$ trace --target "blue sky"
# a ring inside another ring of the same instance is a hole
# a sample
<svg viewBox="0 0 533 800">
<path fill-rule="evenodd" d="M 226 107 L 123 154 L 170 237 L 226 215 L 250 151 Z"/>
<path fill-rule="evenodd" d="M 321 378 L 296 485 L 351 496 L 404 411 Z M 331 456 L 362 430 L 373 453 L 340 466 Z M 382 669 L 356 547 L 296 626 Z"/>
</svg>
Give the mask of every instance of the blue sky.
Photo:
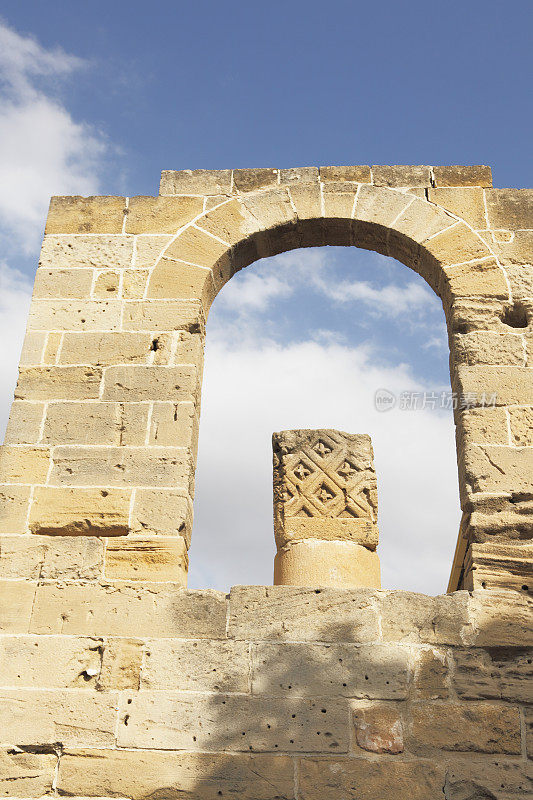
<svg viewBox="0 0 533 800">
<path fill-rule="evenodd" d="M 56 194 L 156 194 L 161 169 L 376 163 L 490 163 L 496 186 L 531 186 L 531 2 L 523 2 L 343 2 L 151 2 L 48 2 L 3 0 L 0 33 L 0 269 L 1 422 L 6 420 L 49 196 Z M 452 418 L 446 410 L 375 412 L 372 395 L 376 389 L 449 390 L 446 337 L 439 301 L 419 277 L 393 260 L 355 249 L 329 248 L 286 254 L 252 266 L 231 281 L 216 300 L 209 320 L 191 581 L 192 586 L 270 582 L 272 562 L 270 432 L 285 427 L 336 427 L 370 433 L 374 438 L 380 495 L 381 555 L 385 585 L 436 593 L 445 587 L 459 520 Z"/>
</svg>

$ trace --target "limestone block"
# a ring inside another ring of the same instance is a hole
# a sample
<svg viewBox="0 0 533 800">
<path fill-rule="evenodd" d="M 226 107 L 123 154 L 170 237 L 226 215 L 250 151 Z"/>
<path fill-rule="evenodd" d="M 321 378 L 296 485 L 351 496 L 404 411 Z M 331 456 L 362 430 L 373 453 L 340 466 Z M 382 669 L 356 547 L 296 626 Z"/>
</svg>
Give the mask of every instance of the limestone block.
<svg viewBox="0 0 533 800">
<path fill-rule="evenodd" d="M 38 797 L 51 794 L 58 758 L 55 753 L 29 753 L 17 748 L 10 747 L 0 750 L 0 793 L 2 797 Z"/>
<path fill-rule="evenodd" d="M 466 446 L 472 443 L 481 444 L 488 443 L 502 445 L 509 445 L 509 438 L 506 413 L 505 407 L 481 407 L 460 411 L 458 415 L 457 428 L 458 440 Z"/>
<path fill-rule="evenodd" d="M 46 367 L 24 367 L 20 369 L 18 382 L 15 391 L 15 399 L 35 401 L 42 400 L 65 400 L 98 399 L 102 374 L 101 370 L 91 366 L 48 366 Z"/>
<path fill-rule="evenodd" d="M 498 759 L 494 760 L 469 755 L 466 759 L 461 760 L 454 756 L 446 766 L 446 780 L 444 786 L 445 797 L 451 800 L 473 800 L 477 798 L 490 798 L 491 796 L 508 800 L 518 797 L 527 797 L 531 788 L 531 781 L 527 774 L 527 765 L 513 760 Z"/>
<path fill-rule="evenodd" d="M 59 269 L 39 268 L 36 273 L 33 292 L 33 298 L 90 298 L 93 277 L 93 270 L 80 268 L 76 269 Z"/>
<path fill-rule="evenodd" d="M 249 645 L 245 642 L 231 641 L 222 641 L 162 639 L 148 641 L 140 688 L 148 690 L 170 690 L 208 692 L 239 692 L 246 693 L 250 691 Z"/>
<path fill-rule="evenodd" d="M 533 229 L 533 189 L 487 189 L 485 193 L 489 223 L 490 228 L 497 229 Z"/>
<path fill-rule="evenodd" d="M 531 583 L 531 576 L 533 572 L 533 546 L 528 542 L 512 543 L 500 541 L 483 543 L 472 542 L 465 558 L 463 586 L 470 591 L 483 588 L 496 589 L 512 589 L 518 591 L 529 591 Z"/>
<path fill-rule="evenodd" d="M 135 270 L 128 270 L 124 272 L 124 279 L 127 273 L 131 273 L 136 272 L 141 269 L 149 269 L 154 267 L 159 258 L 164 254 L 165 248 L 173 241 L 173 236 L 169 235 L 140 235 L 136 237 L 135 244 L 135 253 L 133 262 Z"/>
<path fill-rule="evenodd" d="M 154 269 L 149 281 L 147 293 L 147 298 L 182 299 L 196 299 L 201 300 L 205 310 L 208 310 L 215 296 L 215 289 L 211 270 L 203 267 L 196 266 L 170 259 L 162 258 Z"/>
<path fill-rule="evenodd" d="M 290 185 L 288 190 L 290 198 L 300 220 L 314 220 L 322 217 L 321 196 L 321 192 L 319 184 L 313 185 L 297 185 Z M 317 242 L 323 243 L 321 238 L 317 237 Z M 315 231 L 319 226 L 313 225 Z"/>
<path fill-rule="evenodd" d="M 5 579 L 52 580 L 60 578 L 66 580 L 95 580 L 103 574 L 103 541 L 93 537 L 73 537 L 25 535 L 16 536 L 3 536 L 0 540 L 0 578 Z"/>
<path fill-rule="evenodd" d="M 19 446 L 12 446 L 4 445 L 0 451 L 0 478 L 3 483 L 26 484 L 45 483 L 50 465 L 50 449 L 45 447 Z"/>
<path fill-rule="evenodd" d="M 5 687 L 47 688 L 94 688 L 100 669 L 102 646 L 102 641 L 98 639 L 87 639 L 59 636 L 17 636 L 0 636 L 0 659 L 2 666 L 0 677 L 1 685 Z"/>
<path fill-rule="evenodd" d="M 258 168 L 252 169 L 247 168 L 243 169 L 237 169 L 233 170 L 233 180 L 234 190 L 244 193 L 277 185 L 278 182 L 279 170 L 270 168 Z"/>
<path fill-rule="evenodd" d="M 488 243 L 492 250 L 504 266 L 509 266 L 518 265 L 518 269 L 531 272 L 533 268 L 531 264 L 532 260 L 533 244 L 533 230 L 517 230 L 511 236 L 509 231 L 486 232 L 481 234 Z M 531 297 L 531 292 L 527 296 Z"/>
<path fill-rule="evenodd" d="M 159 197 L 137 196 L 130 199 L 126 221 L 126 232 L 137 234 L 153 233 L 162 234 L 175 234 L 179 228 L 190 222 L 203 211 L 203 201 L 201 197 Z"/>
<path fill-rule="evenodd" d="M 455 370 L 452 380 L 454 390 L 463 395 L 476 396 L 478 405 L 485 394 L 485 404 L 489 403 L 490 398 L 495 397 L 495 405 L 500 406 L 533 404 L 533 369 L 515 366 L 467 366 L 459 365 Z"/>
<path fill-rule="evenodd" d="M 444 301 L 450 303 L 457 297 L 469 296 L 492 297 L 508 299 L 509 295 L 509 288 L 504 273 L 494 260 L 487 260 L 476 263 L 471 263 L 459 266 L 449 267 L 442 272 L 441 293 Z"/>
<path fill-rule="evenodd" d="M 129 517 L 130 491 L 107 488 L 103 489 L 89 488 L 72 488 L 52 486 L 35 486 L 30 513 L 29 524 L 31 532 L 38 534 L 70 536 L 90 535 L 99 536 L 123 536 L 129 532 Z"/>
<path fill-rule="evenodd" d="M 296 215 L 291 205 L 288 190 L 284 187 L 244 196 L 242 202 L 247 211 L 255 217 L 257 221 L 257 230 L 265 230 L 290 223 L 296 222 Z"/>
<path fill-rule="evenodd" d="M 47 338 L 47 333 L 42 331 L 28 331 L 27 329 L 24 339 L 20 360 L 20 365 L 35 364 L 40 364 L 41 362 Z"/>
<path fill-rule="evenodd" d="M 117 403 L 99 402 L 61 402 L 49 403 L 47 407 L 42 439 L 43 443 L 52 445 L 61 444 L 114 444 L 120 417 L 120 407 Z"/>
<path fill-rule="evenodd" d="M 454 218 L 442 209 L 428 203 L 423 200 L 416 200 L 407 205 L 398 217 L 390 222 L 390 229 L 389 238 L 391 245 L 391 255 L 394 249 L 398 249 L 400 254 L 416 256 L 418 252 L 412 245 L 413 241 L 420 244 L 436 234 L 445 230 L 455 223 Z M 411 248 L 402 239 L 398 234 L 404 237 L 408 237 L 411 243 Z"/>
<path fill-rule="evenodd" d="M 39 442 L 40 436 L 41 425 L 44 412 L 44 404 L 24 401 L 16 401 L 12 404 L 4 441 L 5 444 L 34 444 Z"/>
<path fill-rule="evenodd" d="M 56 364 L 58 354 L 60 350 L 64 334 L 59 331 L 52 331 L 47 334 L 46 344 L 42 360 L 42 364 Z"/>
<path fill-rule="evenodd" d="M 471 261 L 478 261 L 491 256 L 491 254 L 482 238 L 475 234 L 463 222 L 459 222 L 454 226 L 449 228 L 431 238 L 424 243 L 424 247 L 437 261 L 446 266 L 451 266 Z"/>
<path fill-rule="evenodd" d="M 200 169 L 198 170 L 162 170 L 159 195 L 191 194 L 196 195 L 230 194 L 231 188 L 232 170 L 208 170 Z"/>
<path fill-rule="evenodd" d="M 471 605 L 471 615 L 475 628 L 475 636 L 471 643 L 479 647 L 505 647 L 509 646 L 528 647 L 533 646 L 533 602 L 530 597 L 518 592 L 497 590 L 487 591 L 480 590 L 473 593 L 473 597 Z"/>
<path fill-rule="evenodd" d="M 139 488 L 136 489 L 131 521 L 132 532 L 136 534 L 156 535 L 182 535 L 189 547 L 190 543 L 192 520 L 192 501 L 184 490 L 163 490 Z"/>
<path fill-rule="evenodd" d="M 355 219 L 364 222 L 372 223 L 382 226 L 386 226 L 394 221 L 406 208 L 413 201 L 410 196 L 383 188 L 377 188 L 372 186 L 362 185 L 359 191 L 355 208 Z M 356 228 L 356 240 L 354 244 L 358 245 Z M 378 235 L 376 230 L 376 240 Z"/>
<path fill-rule="evenodd" d="M 458 333 L 467 333 L 471 331 L 491 331 L 504 333 L 517 332 L 504 323 L 505 314 L 510 304 L 501 300 L 489 298 L 457 298 L 452 306 L 448 311 L 448 316 L 452 330 Z"/>
<path fill-rule="evenodd" d="M 354 166 L 327 166 L 319 168 L 320 180 L 337 182 L 348 181 L 352 181 L 360 183 L 371 183 L 372 179 L 370 167 L 367 165 L 358 165 Z"/>
<path fill-rule="evenodd" d="M 44 234 L 122 233 L 124 213 L 126 203 L 124 197 L 110 196 L 95 196 L 91 197 L 69 196 L 53 196 L 51 200 Z"/>
<path fill-rule="evenodd" d="M 131 750 L 84 750 L 67 752 L 61 757 L 58 780 L 58 789 L 61 794 L 92 796 L 114 795 L 139 800 L 149 797 L 181 796 L 184 800 L 217 800 L 221 797 L 237 797 L 241 800 L 269 800 L 293 797 L 294 767 L 290 757 L 258 754 L 195 753 Z"/>
<path fill-rule="evenodd" d="M 121 268 L 131 266 L 134 240 L 133 236 L 109 235 L 90 236 L 70 235 L 56 236 L 48 235 L 44 237 L 39 264 L 43 268 L 72 268 L 76 267 Z"/>
<path fill-rule="evenodd" d="M 490 166 L 480 165 L 468 165 L 464 166 L 460 165 L 433 166 L 432 170 L 435 184 L 438 187 L 462 187 L 466 186 L 477 187 L 492 187 L 492 174 Z"/>
<path fill-rule="evenodd" d="M 505 270 L 510 282 L 514 299 L 533 298 L 533 266 L 526 264 L 519 266 L 506 266 Z M 533 255 L 530 259 L 533 260 Z"/>
<path fill-rule="evenodd" d="M 524 711 L 525 724 L 526 732 L 525 730 L 526 747 L 528 758 L 531 759 L 533 758 L 533 710 L 530 708 L 526 708 Z"/>
<path fill-rule="evenodd" d="M 142 299 L 144 295 L 149 275 L 150 274 L 148 270 L 140 269 L 133 269 L 123 271 L 123 298 L 129 300 L 138 299 Z"/>
<path fill-rule="evenodd" d="M 509 334 L 476 331 L 466 334 L 456 334 L 453 338 L 453 353 L 456 363 L 471 365 L 509 365 L 524 366 L 524 346 L 522 336 L 515 334 Z"/>
<path fill-rule="evenodd" d="M 319 169 L 316 167 L 302 167 L 298 168 L 294 168 L 282 169 L 279 171 L 280 175 L 280 183 L 284 184 L 305 183 L 317 183 L 319 176 Z"/>
<path fill-rule="evenodd" d="M 103 650 L 101 669 L 98 678 L 97 682 L 99 690 L 121 689 L 138 690 L 143 658 L 143 646 L 140 640 L 129 638 L 106 639 Z"/>
<path fill-rule="evenodd" d="M 435 699 L 445 699 L 449 696 L 448 679 L 449 671 L 445 652 L 437 650 L 433 648 L 419 649 L 416 655 L 414 678 L 414 694 L 416 698 L 420 700 Z"/>
<path fill-rule="evenodd" d="M 352 708 L 352 718 L 355 731 L 356 750 L 377 753 L 388 753 L 394 755 L 402 753 L 404 749 L 403 734 L 404 724 L 402 718 L 400 706 L 391 704 L 380 704 L 364 705 L 358 704 Z"/>
<path fill-rule="evenodd" d="M 27 633 L 29 628 L 31 614 L 36 591 L 36 583 L 25 581 L 2 580 L 0 584 L 0 632 L 5 633 Z"/>
<path fill-rule="evenodd" d="M 451 594 L 434 597 L 401 591 L 392 591 L 380 597 L 382 635 L 385 641 L 460 645 L 466 642 L 473 633 L 469 614 L 468 600 L 469 596 L 467 592 L 462 591 Z"/>
<path fill-rule="evenodd" d="M 351 219 L 354 206 L 355 196 L 358 188 L 358 184 L 344 181 L 342 182 L 327 182 L 322 186 L 324 210 L 323 217 L 328 218 Z"/>
<path fill-rule="evenodd" d="M 146 363 L 151 355 L 154 337 L 149 333 L 138 333 L 122 332 L 70 332 L 64 334 L 60 357 L 60 364 L 80 364 L 109 365 L 123 363 Z"/>
<path fill-rule="evenodd" d="M 472 445 L 464 453 L 461 471 L 465 484 L 465 491 L 498 493 L 509 492 L 530 495 L 533 490 L 533 450 L 526 448 L 517 448 L 492 445 Z"/>
<path fill-rule="evenodd" d="M 146 441 L 146 435 L 148 428 L 148 422 L 150 405 L 148 402 L 144 403 L 128 403 L 119 404 L 118 419 L 118 429 L 116 439 L 116 443 L 122 446 L 144 446 Z"/>
<path fill-rule="evenodd" d="M 166 258 L 173 259 L 186 262 L 193 265 L 212 268 L 228 249 L 228 246 L 199 228 L 193 226 L 185 229 L 166 249 L 164 254 Z"/>
<path fill-rule="evenodd" d="M 123 329 L 127 331 L 164 331 L 187 330 L 193 333 L 197 333 L 203 328 L 203 313 L 200 300 L 150 300 L 149 302 L 139 301 L 131 301 L 124 303 L 123 324 Z"/>
<path fill-rule="evenodd" d="M 377 186 L 400 187 L 429 187 L 431 183 L 429 166 L 407 165 L 397 165 L 393 166 L 383 165 L 372 165 L 372 171 L 373 183 Z"/>
<path fill-rule="evenodd" d="M 50 477 L 50 483 L 54 486 L 97 486 L 101 487 L 120 486 L 126 487 L 137 486 L 188 488 L 191 475 L 191 455 L 186 449 L 173 447 L 158 448 L 58 446 L 54 450 L 54 463 Z"/>
<path fill-rule="evenodd" d="M 261 639 L 303 641 L 335 641 L 372 642 L 379 638 L 377 611 L 375 604 L 377 593 L 371 590 L 316 589 L 284 586 L 237 586 L 231 588 L 228 636 L 237 639 Z"/>
<path fill-rule="evenodd" d="M 138 402 L 152 400 L 180 402 L 181 401 L 194 401 L 198 388 L 198 380 L 195 367 L 191 365 L 167 366 L 151 366 L 130 365 L 126 366 L 110 366 L 105 370 L 103 400 L 107 400 L 127 402 Z"/>
<path fill-rule="evenodd" d="M 524 407 L 515 407 L 509 409 L 509 413 L 512 443 L 517 447 L 533 446 L 533 406 L 526 406 Z"/>
<path fill-rule="evenodd" d="M 0 533 L 20 534 L 26 532 L 26 526 L 29 506 L 30 490 L 30 486 L 14 485 L 0 485 Z"/>
<path fill-rule="evenodd" d="M 95 298 L 101 298 L 118 297 L 120 293 L 120 273 L 114 270 L 104 270 L 97 273 L 93 293 Z"/>
<path fill-rule="evenodd" d="M 293 430 L 273 433 L 274 503 L 274 527 L 277 546 L 281 548 L 292 542 L 304 539 L 342 540 L 362 544 L 372 549 L 377 546 L 377 487 L 370 436 L 329 430 Z"/>
<path fill-rule="evenodd" d="M 59 633 L 82 636 L 167 637 L 220 639 L 226 637 L 226 602 L 224 593 L 208 590 L 198 590 L 189 592 L 173 584 L 130 584 L 120 582 L 101 584 L 44 584 L 39 586 L 36 594 L 30 633 L 46 634 Z M 26 583 L 25 602 L 31 606 L 35 592 L 30 593 L 31 584 Z"/>
<path fill-rule="evenodd" d="M 405 761 L 389 760 L 370 761 L 362 758 L 353 758 L 344 760 L 303 758 L 300 762 L 299 777 L 299 800 L 338 800 L 342 798 L 355 798 L 359 797 L 363 800 L 382 800 L 390 795 L 392 790 L 396 800 L 427 800 L 440 797 L 444 780 L 443 768 L 433 762 L 414 760 Z"/>
<path fill-rule="evenodd" d="M 236 243 L 256 233 L 258 227 L 256 219 L 249 213 L 240 200 L 234 199 L 205 214 L 197 223 L 198 227 L 232 244 Z"/>
<path fill-rule="evenodd" d="M 1 689 L 0 694 L 0 711 L 3 721 L 3 727 L 1 732 L 2 744 L 8 745 L 16 741 L 18 746 L 49 747 L 58 743 L 66 747 L 112 747 L 115 741 L 114 732 L 116 721 L 117 693 L 98 693 L 93 690 L 21 689 Z"/>
<path fill-rule="evenodd" d="M 416 754 L 429 756 L 436 750 L 467 752 L 520 754 L 521 750 L 520 733 L 520 718 L 518 708 L 488 703 L 469 702 L 448 704 L 416 703 L 411 706 L 412 724 L 408 745 L 409 749 Z"/>
<path fill-rule="evenodd" d="M 378 554 L 359 544 L 346 541 L 324 541 L 317 539 L 309 539 L 289 544 L 277 552 L 274 562 L 274 583 L 278 585 L 311 586 L 349 588 L 357 588 L 361 587 L 380 588 L 380 567 Z"/>
<path fill-rule="evenodd" d="M 117 746 L 156 749 L 185 749 L 193 751 L 245 751 L 316 752 L 346 752 L 348 748 L 347 702 L 335 699 L 281 699 L 217 693 L 210 694 L 163 691 L 144 691 L 120 697 Z"/>
<path fill-rule="evenodd" d="M 468 536 L 471 541 L 483 543 L 491 539 L 504 540 L 505 541 L 530 538 L 529 534 L 533 509 L 533 499 L 517 494 L 507 494 L 487 495 L 478 493 L 471 495 L 465 499 L 465 507 L 469 515 L 468 528 Z"/>
<path fill-rule="evenodd" d="M 195 452 L 198 435 L 198 422 L 195 403 L 189 402 L 176 403 L 164 402 L 155 402 L 153 406 L 149 434 L 149 444 L 165 446 L 171 445 L 190 448 Z"/>
<path fill-rule="evenodd" d="M 66 331 L 79 330 L 116 330 L 120 327 L 121 303 L 115 300 L 48 300 L 34 299 L 31 304 L 28 322 L 30 328 L 38 330 L 62 330 Z"/>
<path fill-rule="evenodd" d="M 533 677 L 532 656 L 531 650 L 522 648 L 466 649 L 454 649 L 453 655 L 455 664 L 453 672 L 452 686 L 461 699 L 475 700 L 492 699 L 526 703 L 531 701 L 531 682 Z"/>
<path fill-rule="evenodd" d="M 160 537 L 139 539 L 131 537 L 121 540 L 109 540 L 106 547 L 105 576 L 109 580 L 152 581 L 171 581 L 186 588 L 187 580 L 188 559 L 186 543 L 182 537 Z"/>
<path fill-rule="evenodd" d="M 257 695 L 292 697 L 297 696 L 324 697 L 339 696 L 390 700 L 407 698 L 408 669 L 409 649 L 391 645 L 358 645 L 351 643 L 336 644 L 300 643 L 263 643 L 252 644 L 252 694 Z M 338 638 L 338 633 L 331 637 Z"/>
<path fill-rule="evenodd" d="M 428 199 L 432 202 L 448 210 L 465 221 L 475 229 L 484 229 L 487 225 L 485 217 L 485 212 L 483 192 L 482 188 L 431 188 L 428 192 Z"/>
</svg>

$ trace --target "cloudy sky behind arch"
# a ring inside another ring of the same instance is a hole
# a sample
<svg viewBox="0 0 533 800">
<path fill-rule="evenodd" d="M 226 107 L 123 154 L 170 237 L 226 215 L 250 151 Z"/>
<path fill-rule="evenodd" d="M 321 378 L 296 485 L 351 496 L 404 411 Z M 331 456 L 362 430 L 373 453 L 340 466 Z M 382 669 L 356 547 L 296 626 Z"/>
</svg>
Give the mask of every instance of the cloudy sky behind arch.
<svg viewBox="0 0 533 800">
<path fill-rule="evenodd" d="M 490 163 L 498 186 L 531 185 L 533 165 L 522 157 L 529 149 L 531 107 L 528 103 L 530 4 L 526 2 L 448 2 L 444 13 L 416 0 L 410 4 L 331 2 L 325 15 L 323 3 L 199 3 L 185 7 L 161 0 L 147 9 L 139 2 L 107 4 L 100 0 L 73 8 L 60 0 L 19 2 L 4 0 L 0 38 L 0 332 L 1 422 L 7 420 L 49 196 L 53 194 L 155 194 L 160 168 L 271 166 L 286 167 L 333 163 Z M 384 585 L 437 593 L 445 587 L 457 530 L 458 506 L 453 428 L 449 411 L 376 413 L 372 395 L 379 386 L 396 391 L 432 391 L 449 386 L 443 314 L 437 300 L 421 278 L 393 260 L 352 248 L 295 251 L 252 266 L 235 277 L 217 298 L 209 321 L 200 448 L 195 543 L 191 552 L 191 585 L 227 587 L 235 582 L 269 582 L 272 562 L 270 434 L 273 429 L 322 425 L 369 432 L 374 440 L 380 497 L 381 553 Z"/>
</svg>

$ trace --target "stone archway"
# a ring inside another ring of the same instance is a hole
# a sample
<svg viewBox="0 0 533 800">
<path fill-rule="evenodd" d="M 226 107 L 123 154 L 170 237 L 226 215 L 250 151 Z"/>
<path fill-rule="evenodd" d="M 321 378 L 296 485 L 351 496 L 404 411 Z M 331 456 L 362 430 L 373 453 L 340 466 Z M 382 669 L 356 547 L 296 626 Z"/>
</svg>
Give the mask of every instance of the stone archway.
<svg viewBox="0 0 533 800">
<path fill-rule="evenodd" d="M 18 387 L 3 455 L 4 494 L 9 504 L 6 534 L 105 536 L 105 578 L 186 582 L 187 548 L 190 540 L 205 319 L 214 296 L 236 271 L 260 258 L 299 247 L 351 244 L 392 256 L 418 272 L 442 299 L 449 331 L 452 388 L 474 399 L 469 409 L 456 411 L 458 458 L 463 519 L 449 589 L 472 585 L 491 569 L 499 581 L 523 582 L 521 567 L 526 550 L 518 544 L 531 536 L 531 450 L 513 441 L 512 419 L 518 432 L 527 424 L 532 392 L 532 373 L 524 351 L 531 304 L 515 296 L 511 282 L 527 284 L 527 267 L 510 275 L 504 263 L 507 231 L 522 225 L 522 198 L 488 189 L 486 168 L 331 167 L 284 170 L 232 170 L 163 173 L 160 197 L 53 199 L 35 289 Z M 481 397 L 497 393 L 495 409 L 485 408 Z"/>
</svg>

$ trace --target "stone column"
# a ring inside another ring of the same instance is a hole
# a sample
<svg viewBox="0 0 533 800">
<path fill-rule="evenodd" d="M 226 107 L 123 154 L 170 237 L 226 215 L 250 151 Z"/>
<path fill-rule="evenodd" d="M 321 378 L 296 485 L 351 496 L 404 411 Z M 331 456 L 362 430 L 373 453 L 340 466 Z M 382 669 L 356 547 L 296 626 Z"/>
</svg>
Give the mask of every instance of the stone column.
<svg viewBox="0 0 533 800">
<path fill-rule="evenodd" d="M 377 512 L 377 488 L 371 440 L 367 434 L 350 434 L 333 430 L 291 430 L 273 433 L 274 515 L 274 529 L 277 548 L 274 564 L 274 584 L 343 587 L 380 587 L 380 567 L 376 548 L 378 543 Z"/>
</svg>

